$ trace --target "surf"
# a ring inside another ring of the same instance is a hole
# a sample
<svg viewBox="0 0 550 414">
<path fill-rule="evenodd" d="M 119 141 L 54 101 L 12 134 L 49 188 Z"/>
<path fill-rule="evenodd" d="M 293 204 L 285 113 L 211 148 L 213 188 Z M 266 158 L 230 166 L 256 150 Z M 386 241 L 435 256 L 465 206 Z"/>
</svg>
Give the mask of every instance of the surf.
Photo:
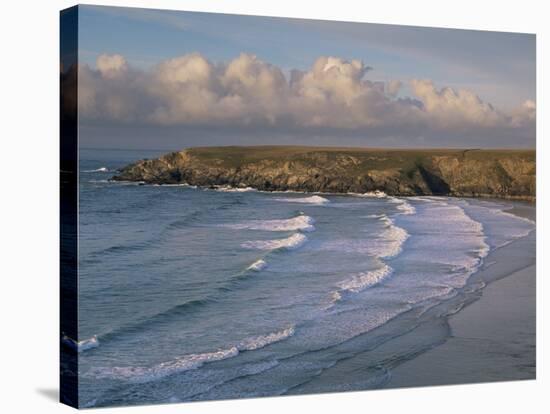
<svg viewBox="0 0 550 414">
<path fill-rule="evenodd" d="M 246 270 L 250 270 L 258 272 L 266 268 L 267 264 L 265 260 L 261 259 L 259 259 L 246 268 L 248 269 Z"/>
<path fill-rule="evenodd" d="M 241 244 L 241 247 L 248 249 L 267 250 L 291 250 L 296 249 L 300 247 L 306 243 L 308 239 L 304 234 L 299 233 L 295 233 L 290 236 L 286 238 L 282 239 L 260 240 L 247 241 Z"/>
<path fill-rule="evenodd" d="M 330 202 L 331 201 L 323 197 L 316 195 L 312 196 L 303 198 L 297 197 L 275 198 L 276 201 L 292 203 L 310 204 L 317 205 L 322 205 L 326 204 Z"/>
<path fill-rule="evenodd" d="M 201 368 L 203 365 L 214 362 L 236 357 L 243 352 L 255 351 L 289 338 L 294 335 L 295 331 L 294 325 L 290 325 L 284 329 L 266 334 L 246 338 L 239 342 L 233 345 L 213 351 L 187 354 L 177 358 L 150 366 L 100 367 L 91 368 L 86 375 L 99 379 L 104 379 L 123 380 L 136 383 L 145 383 L 155 381 L 176 374 Z"/>
<path fill-rule="evenodd" d="M 232 224 L 224 224 L 220 226 L 223 227 L 239 230 L 250 230 L 275 231 L 295 231 L 299 230 L 308 232 L 315 231 L 315 225 L 314 227 L 315 220 L 311 217 L 303 214 L 287 219 L 257 220 L 253 220 Z"/>
<path fill-rule="evenodd" d="M 110 172 L 110 170 L 106 167 L 100 167 L 100 168 L 89 170 L 83 170 L 83 172 L 88 173 L 106 172 Z"/>
<path fill-rule="evenodd" d="M 375 285 L 379 283 L 389 276 L 393 273 L 393 269 L 389 266 L 387 264 L 383 264 L 380 268 L 373 270 L 357 274 L 342 282 L 338 286 L 342 292 L 344 291 L 356 293 Z"/>
<path fill-rule="evenodd" d="M 79 341 L 73 339 L 66 335 L 62 335 L 62 339 L 61 340 L 62 344 L 71 349 L 79 353 L 91 349 L 99 347 L 99 341 L 97 336 L 95 335 L 90 338 Z"/>
</svg>

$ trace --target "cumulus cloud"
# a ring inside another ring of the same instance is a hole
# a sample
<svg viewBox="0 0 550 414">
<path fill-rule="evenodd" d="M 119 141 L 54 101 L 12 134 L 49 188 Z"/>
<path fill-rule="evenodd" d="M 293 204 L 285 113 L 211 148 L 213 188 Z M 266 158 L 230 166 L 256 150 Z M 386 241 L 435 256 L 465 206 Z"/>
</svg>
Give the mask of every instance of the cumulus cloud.
<svg viewBox="0 0 550 414">
<path fill-rule="evenodd" d="M 424 108 L 424 113 L 427 118 L 428 122 L 443 129 L 450 128 L 461 128 L 473 125 L 484 127 L 495 127 L 502 123 L 507 121 L 505 116 L 494 108 L 492 105 L 483 101 L 472 91 L 461 89 L 456 90 L 448 87 L 437 89 L 432 81 L 428 80 L 412 80 L 410 86 L 415 96 L 423 102 Z"/>
<path fill-rule="evenodd" d="M 108 78 L 115 78 L 125 73 L 128 69 L 126 59 L 122 56 L 118 54 L 111 55 L 107 55 L 103 54 L 98 57 L 96 63 L 96 67 L 103 77 Z"/>
<path fill-rule="evenodd" d="M 517 127 L 521 127 L 527 124 L 534 124 L 536 116 L 536 103 L 532 100 L 527 100 L 522 103 L 522 105 L 514 110 L 511 115 L 511 121 L 513 126 Z"/>
<path fill-rule="evenodd" d="M 387 83 L 387 94 L 393 97 L 397 96 L 398 93 L 402 86 L 402 82 L 399 80 L 392 80 Z"/>
<path fill-rule="evenodd" d="M 452 131 L 523 128 L 534 124 L 536 108 L 534 101 L 527 101 L 516 110 L 506 113 L 483 101 L 473 91 L 446 87 L 439 88 L 430 80 L 411 80 L 408 86 L 412 96 L 399 96 L 404 84 L 399 80 L 377 82 L 367 78 L 371 68 L 358 60 L 346 60 L 338 57 L 320 56 L 307 71 L 292 70 L 288 78 L 280 68 L 264 61 L 253 55 L 244 53 L 228 62 L 213 63 L 197 52 L 164 61 L 147 71 L 132 69 L 122 55 L 102 55 L 98 57 L 95 68 L 82 64 L 79 73 L 79 111 L 82 119 L 119 122 L 138 122 L 156 125 L 264 126 L 271 128 L 326 128 L 363 131 L 387 129 L 404 131 Z"/>
</svg>

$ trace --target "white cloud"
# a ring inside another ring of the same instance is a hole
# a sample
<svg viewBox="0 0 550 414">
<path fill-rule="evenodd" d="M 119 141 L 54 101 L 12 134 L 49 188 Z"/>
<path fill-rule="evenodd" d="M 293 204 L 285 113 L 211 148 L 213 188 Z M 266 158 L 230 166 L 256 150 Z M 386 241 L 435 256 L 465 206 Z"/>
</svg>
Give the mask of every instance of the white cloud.
<svg viewBox="0 0 550 414">
<path fill-rule="evenodd" d="M 532 100 L 527 100 L 522 103 L 522 105 L 514 110 L 511 115 L 511 122 L 514 127 L 521 127 L 527 124 L 534 124 L 536 117 L 536 103 Z"/>
<path fill-rule="evenodd" d="M 371 68 L 358 60 L 349 61 L 336 57 L 320 56 L 307 71 L 292 71 L 288 80 L 280 68 L 263 61 L 256 56 L 244 53 L 228 62 L 214 64 L 198 53 L 193 53 L 161 62 L 150 71 L 138 71 L 129 67 L 122 55 L 101 55 L 97 60 L 95 69 L 86 65 L 80 66 L 79 89 L 79 109 L 82 118 L 120 122 L 140 122 L 163 125 L 203 125 L 284 127 L 301 128 L 319 127 L 351 130 L 388 129 L 406 134 L 409 130 L 442 131 L 457 131 L 502 128 L 520 128 L 534 124 L 536 106 L 533 101 L 528 101 L 515 111 L 504 113 L 478 97 L 474 92 L 462 89 L 437 88 L 431 80 L 412 80 L 409 86 L 412 93 L 411 97 L 398 97 L 402 85 L 402 81 L 376 82 L 366 78 Z"/>
<path fill-rule="evenodd" d="M 424 112 L 430 124 L 443 129 L 452 128 L 461 128 L 473 125 L 484 127 L 494 127 L 507 122 L 506 117 L 498 111 L 490 104 L 483 101 L 472 91 L 461 89 L 456 90 L 448 87 L 439 89 L 436 88 L 432 81 L 428 80 L 412 80 L 410 84 L 413 94 L 424 104 Z"/>
<path fill-rule="evenodd" d="M 387 94 L 393 97 L 397 96 L 398 93 L 402 86 L 402 82 L 398 80 L 392 80 L 387 83 Z"/>
<path fill-rule="evenodd" d="M 103 77 L 108 78 L 115 78 L 121 76 L 126 72 L 128 68 L 126 60 L 122 55 L 116 54 L 112 55 L 102 54 L 97 58 L 96 62 L 96 66 L 99 71 Z"/>
</svg>

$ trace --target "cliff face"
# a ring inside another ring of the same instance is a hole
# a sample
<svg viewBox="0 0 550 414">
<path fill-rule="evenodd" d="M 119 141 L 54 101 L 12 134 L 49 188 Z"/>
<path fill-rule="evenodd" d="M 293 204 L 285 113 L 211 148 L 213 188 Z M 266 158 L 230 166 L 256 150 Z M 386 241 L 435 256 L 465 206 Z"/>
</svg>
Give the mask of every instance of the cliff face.
<svg viewBox="0 0 550 414">
<path fill-rule="evenodd" d="M 393 150 L 342 148 L 291 147 L 209 147 L 187 149 L 183 151 L 170 153 L 154 160 L 142 160 L 123 168 L 114 180 L 137 181 L 161 184 L 186 183 L 191 185 L 212 186 L 252 187 L 261 190 L 284 190 L 343 193 L 350 192 L 361 193 L 379 190 L 391 195 L 432 195 L 479 196 L 535 200 L 535 150 Z"/>
</svg>

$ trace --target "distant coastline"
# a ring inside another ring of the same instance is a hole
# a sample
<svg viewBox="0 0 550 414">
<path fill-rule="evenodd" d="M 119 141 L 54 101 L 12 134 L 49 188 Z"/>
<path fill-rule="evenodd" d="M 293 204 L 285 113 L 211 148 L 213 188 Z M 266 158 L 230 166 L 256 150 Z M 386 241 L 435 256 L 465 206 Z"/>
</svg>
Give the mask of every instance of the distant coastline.
<svg viewBox="0 0 550 414">
<path fill-rule="evenodd" d="M 203 187 L 225 187 L 239 189 L 251 188 L 263 191 L 289 191 L 335 193 L 370 193 L 381 192 L 394 196 L 440 195 L 463 197 L 480 197 L 535 201 L 536 195 L 536 155 L 534 150 L 424 149 L 419 150 L 285 146 L 235 147 L 203 147 L 191 148 L 178 152 L 172 152 L 152 160 L 141 160 L 123 167 L 113 180 L 141 182 L 152 184 L 185 184 Z"/>
</svg>

